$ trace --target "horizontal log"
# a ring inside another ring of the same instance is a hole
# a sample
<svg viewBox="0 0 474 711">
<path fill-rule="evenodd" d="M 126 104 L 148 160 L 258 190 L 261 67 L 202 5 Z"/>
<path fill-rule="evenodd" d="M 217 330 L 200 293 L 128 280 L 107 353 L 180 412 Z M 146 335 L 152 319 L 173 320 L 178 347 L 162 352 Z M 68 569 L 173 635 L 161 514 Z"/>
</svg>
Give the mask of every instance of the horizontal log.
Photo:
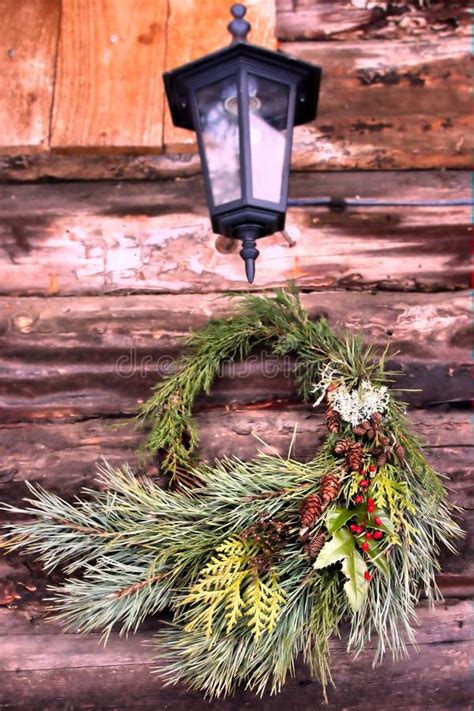
<svg viewBox="0 0 474 711">
<path fill-rule="evenodd" d="M 427 3 L 393 3 L 389 2 L 363 3 L 353 0 L 277 0 L 277 37 L 283 41 L 310 40 L 398 39 L 417 42 L 438 41 L 447 37 L 467 37 L 470 29 L 469 0 L 439 0 Z"/>
<path fill-rule="evenodd" d="M 248 288 L 239 253 L 222 253 L 215 248 L 216 238 L 211 231 L 200 178 L 173 181 L 114 183 L 74 183 L 0 186 L 0 294 L 51 295 L 146 292 L 205 292 Z M 293 281 L 306 289 L 374 289 L 400 291 L 434 291 L 469 287 L 470 211 L 468 207 L 434 208 L 359 208 L 345 212 L 310 207 L 289 209 L 287 224 L 292 244 L 278 234 L 260 241 L 262 255 L 257 265 L 256 288 L 267 288 Z M 304 174 L 293 177 L 291 194 L 296 198 L 312 198 L 328 195 L 336 199 L 357 196 L 404 200 L 436 198 L 446 200 L 470 197 L 470 173 L 452 172 L 321 174 L 316 180 Z"/>
<path fill-rule="evenodd" d="M 6 297 L 0 300 L 0 421 L 40 420 L 122 415 L 132 413 L 149 394 L 152 386 L 171 371 L 190 330 L 203 326 L 209 318 L 231 313 L 237 305 L 214 295 L 194 296 L 191 301 L 179 296 L 56 297 L 51 299 Z M 360 331 L 368 342 L 383 344 L 389 339 L 392 351 L 399 351 L 392 361 L 393 369 L 400 371 L 395 377 L 394 386 L 409 390 L 401 396 L 415 406 L 467 402 L 470 385 L 470 297 L 468 292 L 430 295 L 381 293 L 371 294 L 339 292 L 303 295 L 303 301 L 312 318 L 325 314 L 335 327 L 346 326 Z M 296 394 L 291 376 L 292 364 L 289 359 L 277 360 L 270 353 L 261 352 L 240 364 L 225 364 L 211 396 L 203 399 L 202 404 L 211 405 L 264 401 L 295 400 Z"/>
<path fill-rule="evenodd" d="M 36 483 L 69 499 L 78 495 L 82 487 L 96 487 L 96 466 L 103 456 L 113 467 L 128 462 L 135 471 L 160 478 L 158 469 L 154 462 L 138 462 L 137 450 L 145 435 L 119 420 L 111 419 L 104 420 L 94 419 L 73 423 L 51 424 L 25 423 L 0 427 L 0 501 L 18 505 L 27 493 L 25 482 Z M 209 461 L 227 455 L 246 460 L 257 455 L 259 451 L 275 452 L 286 457 L 296 428 L 293 456 L 303 461 L 311 460 L 327 432 L 321 415 L 305 406 L 287 408 L 260 409 L 245 407 L 233 410 L 211 409 L 198 412 L 197 423 L 201 438 L 199 458 Z M 447 593 L 452 589 L 457 596 L 460 590 L 474 590 L 474 522 L 468 513 L 474 508 L 473 493 L 474 471 L 472 463 L 471 425 L 468 411 L 445 411 L 441 410 L 412 411 L 411 416 L 414 430 L 426 441 L 426 454 L 435 468 L 446 476 L 452 501 L 466 510 L 460 521 L 468 536 L 458 543 L 459 556 L 443 555 L 443 573 L 467 576 L 466 580 L 444 581 Z"/>
<path fill-rule="evenodd" d="M 57 633 L 55 628 L 33 620 L 34 624 L 25 624 L 24 617 L 13 610 L 0 610 L 0 628 L 6 618 L 16 618 L 17 629 L 7 629 L 2 639 L 2 646 L 0 703 L 6 708 L 17 709 L 36 706 L 51 709 L 65 708 L 73 703 L 75 708 L 121 708 L 126 697 L 128 709 L 167 707 L 191 709 L 202 707 L 202 695 L 180 687 L 163 687 L 159 679 L 149 673 L 152 650 L 144 644 L 151 634 L 143 631 L 127 639 L 112 634 L 105 649 L 99 645 L 98 634 L 85 637 Z M 370 706 L 381 711 L 396 709 L 467 709 L 471 692 L 470 665 L 472 646 L 468 635 L 472 612 L 469 602 L 454 602 L 450 605 L 437 607 L 435 612 L 420 608 L 419 654 L 412 652 L 410 659 L 393 663 L 388 656 L 380 667 L 372 669 L 372 648 L 353 661 L 344 653 L 344 640 L 333 642 L 333 666 L 335 689 L 330 688 L 328 711 L 340 711 L 351 698 L 351 709 L 361 710 Z M 311 679 L 307 669 L 298 663 L 295 677 L 290 679 L 280 695 L 258 699 L 258 706 L 266 711 L 288 707 L 300 711 L 308 711 L 323 702 L 319 684 Z M 255 705 L 256 697 L 240 689 L 230 700 L 213 702 L 213 710 L 228 711 Z M 436 681 L 432 676 L 436 668 Z"/>
<path fill-rule="evenodd" d="M 319 170 L 323 169 L 468 168 L 472 161 L 466 139 L 471 122 L 470 107 L 470 61 L 468 40 L 464 38 L 436 43 L 414 44 L 392 41 L 389 46 L 381 42 L 341 43 L 336 50 L 328 51 L 320 43 L 285 43 L 285 51 L 306 61 L 323 65 L 323 77 L 318 115 L 316 122 L 296 129 L 293 152 L 293 167 L 297 170 Z"/>
<path fill-rule="evenodd" d="M 360 42 L 290 42 L 282 44 L 282 50 L 286 53 L 323 66 L 323 78 L 318 117 L 313 124 L 295 128 L 292 164 L 295 170 L 335 170 L 368 169 L 372 170 L 471 168 L 469 136 L 471 111 L 470 98 L 470 47 L 467 37 L 454 35 L 443 39 L 409 43 L 396 40 L 389 42 L 371 40 Z M 129 156 L 125 150 L 118 156 L 66 156 L 47 153 L 31 157 L 20 153 L 0 158 L 0 180 L 129 178 L 160 177 L 174 175 L 188 175 L 199 170 L 199 161 L 193 155 L 145 156 Z"/>
</svg>

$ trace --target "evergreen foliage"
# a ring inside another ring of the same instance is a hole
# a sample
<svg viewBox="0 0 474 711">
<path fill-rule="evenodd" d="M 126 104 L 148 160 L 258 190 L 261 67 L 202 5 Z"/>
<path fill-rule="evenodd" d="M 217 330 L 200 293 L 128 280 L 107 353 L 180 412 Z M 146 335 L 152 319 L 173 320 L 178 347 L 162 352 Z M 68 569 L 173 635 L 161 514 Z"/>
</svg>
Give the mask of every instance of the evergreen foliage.
<svg viewBox="0 0 474 711">
<path fill-rule="evenodd" d="M 172 475 L 184 467 L 201 485 L 195 489 L 182 480 L 179 491 L 161 490 L 151 479 L 135 477 L 126 465 L 120 469 L 102 465 L 98 490 L 85 490 L 82 499 L 70 503 L 33 485 L 25 508 L 3 507 L 29 520 L 9 526 L 1 544 L 7 550 L 21 550 L 38 558 L 49 572 L 60 565 L 68 578 L 53 590 L 51 604 L 55 617 L 67 626 L 82 632 L 102 630 L 106 637 L 117 623 L 122 633 L 135 630 L 145 617 L 171 607 L 174 622 L 163 625 L 157 636 L 157 670 L 169 684 L 181 681 L 211 697 L 227 696 L 241 683 L 258 693 L 279 691 L 300 653 L 324 687 L 331 680 L 329 642 L 345 618 L 350 622 L 349 651 L 360 652 L 372 637 L 377 636 L 376 662 L 390 648 L 396 657 L 406 653 L 416 621 L 415 605 L 423 592 L 431 602 L 439 596 L 435 580 L 440 546 L 453 550 L 453 541 L 461 534 L 439 478 L 424 457 L 418 439 L 410 433 L 403 405 L 390 395 L 383 421 L 385 430 L 404 451 L 364 483 L 364 473 L 351 471 L 343 457 L 333 453 L 338 438 L 355 439 L 350 424 L 342 421 L 338 433 L 332 431 L 313 460 L 307 463 L 263 454 L 248 463 L 229 457 L 211 464 L 191 464 L 198 437 L 192 418 L 194 397 L 210 388 L 224 358 L 242 358 L 257 344 L 270 343 L 275 354 L 296 354 L 296 375 L 302 397 L 310 399 L 315 387 L 342 384 L 350 391 L 367 381 L 377 388 L 388 381 L 383 358 L 352 334 L 335 335 L 325 320 L 311 322 L 294 292 L 278 291 L 275 298 L 245 296 L 238 316 L 212 323 L 191 338 L 190 349 L 182 358 L 177 372 L 158 386 L 140 412 L 140 421 L 152 426 L 146 449 L 151 453 L 165 450 L 165 465 Z M 305 497 L 321 493 L 326 480 L 337 493 L 310 530 L 312 537 L 324 533 L 327 539 L 315 561 L 309 559 L 301 539 L 300 506 Z M 361 437 L 358 446 L 365 462 L 373 462 L 372 443 Z M 363 484 L 371 503 L 355 503 Z M 363 548 L 357 527 L 370 533 Z"/>
</svg>

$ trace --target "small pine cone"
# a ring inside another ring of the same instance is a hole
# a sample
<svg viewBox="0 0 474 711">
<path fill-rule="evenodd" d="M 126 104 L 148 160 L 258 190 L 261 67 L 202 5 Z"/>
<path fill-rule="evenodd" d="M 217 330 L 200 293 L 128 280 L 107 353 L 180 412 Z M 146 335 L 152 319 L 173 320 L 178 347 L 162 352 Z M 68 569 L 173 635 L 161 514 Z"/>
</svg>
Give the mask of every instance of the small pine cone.
<svg viewBox="0 0 474 711">
<path fill-rule="evenodd" d="M 300 507 L 300 523 L 301 521 L 300 537 L 304 537 L 308 530 L 312 528 L 321 515 L 323 508 L 323 501 L 319 494 L 309 494 L 303 501 Z"/>
<path fill-rule="evenodd" d="M 336 442 L 334 446 L 333 451 L 336 456 L 340 456 L 344 455 L 348 452 L 350 448 L 353 443 L 350 439 L 341 439 Z"/>
<path fill-rule="evenodd" d="M 330 433 L 338 433 L 340 426 L 340 417 L 339 413 L 332 408 L 328 406 L 326 413 L 326 426 Z"/>
<path fill-rule="evenodd" d="M 325 509 L 333 500 L 337 498 L 340 490 L 340 482 L 339 477 L 332 473 L 326 473 L 322 478 L 320 484 L 319 496 L 320 496 L 323 503 Z"/>
<path fill-rule="evenodd" d="M 405 450 L 402 445 L 398 444 L 395 445 L 394 451 L 397 456 L 399 459 L 403 459 L 405 456 Z"/>
<path fill-rule="evenodd" d="M 314 537 L 304 545 L 304 549 L 308 555 L 311 560 L 316 559 L 323 546 L 325 542 L 325 535 L 326 534 L 322 533 Z"/>
<path fill-rule="evenodd" d="M 387 460 L 385 453 L 381 453 L 376 459 L 377 466 L 380 467 L 386 464 Z"/>
<path fill-rule="evenodd" d="M 370 422 L 366 420 L 360 423 L 360 427 L 365 431 L 368 431 L 371 427 L 371 426 Z"/>
<path fill-rule="evenodd" d="M 355 471 L 360 471 L 363 465 L 364 455 L 362 447 L 359 443 L 353 442 L 355 443 L 351 443 L 350 447 L 346 455 L 346 463 L 350 470 Z"/>
<path fill-rule="evenodd" d="M 384 453 L 384 448 L 380 446 L 376 446 L 378 447 L 374 447 L 371 453 L 375 458 L 379 457 L 380 456 Z"/>
<path fill-rule="evenodd" d="M 366 431 L 361 425 L 357 425 L 352 428 L 352 432 L 357 436 L 364 436 Z"/>
<path fill-rule="evenodd" d="M 386 447 L 385 450 L 385 455 L 388 461 L 392 462 L 394 458 L 393 455 L 393 449 L 390 447 Z"/>
<path fill-rule="evenodd" d="M 373 423 L 378 423 L 382 421 L 382 416 L 379 412 L 375 412 L 371 415 L 371 419 Z"/>
<path fill-rule="evenodd" d="M 369 440 L 373 440 L 374 439 L 376 434 L 376 430 L 373 428 L 369 428 L 366 433 L 367 437 Z"/>
</svg>

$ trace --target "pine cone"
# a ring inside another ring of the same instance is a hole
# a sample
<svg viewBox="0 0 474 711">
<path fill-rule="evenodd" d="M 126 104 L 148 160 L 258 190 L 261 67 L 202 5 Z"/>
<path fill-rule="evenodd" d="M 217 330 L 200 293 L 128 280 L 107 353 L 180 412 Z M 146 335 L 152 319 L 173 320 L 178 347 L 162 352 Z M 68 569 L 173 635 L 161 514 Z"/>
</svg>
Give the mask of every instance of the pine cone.
<svg viewBox="0 0 474 711">
<path fill-rule="evenodd" d="M 387 460 L 385 453 L 381 453 L 376 459 L 376 463 L 378 467 L 380 467 L 386 464 Z"/>
<path fill-rule="evenodd" d="M 350 439 L 341 439 L 336 442 L 334 446 L 333 451 L 336 456 L 340 456 L 344 455 L 348 452 L 350 448 L 353 443 Z"/>
<path fill-rule="evenodd" d="M 398 458 L 403 459 L 405 456 L 405 450 L 402 445 L 398 444 L 397 443 L 394 449 L 395 453 L 396 454 Z"/>
<path fill-rule="evenodd" d="M 308 555 L 311 560 L 316 559 L 323 546 L 325 542 L 325 533 L 321 533 L 315 536 L 309 541 L 305 544 L 304 549 Z"/>
<path fill-rule="evenodd" d="M 329 406 L 326 411 L 326 426 L 330 433 L 335 433 L 339 432 L 340 424 L 340 417 L 339 413 Z"/>
<path fill-rule="evenodd" d="M 367 431 L 366 433 L 367 437 L 369 440 L 373 440 L 374 439 L 376 434 L 376 430 L 374 428 L 370 427 Z"/>
<path fill-rule="evenodd" d="M 320 484 L 319 497 L 320 495 L 324 509 L 338 496 L 340 489 L 340 482 L 339 477 L 332 473 L 326 473 L 322 478 Z"/>
<path fill-rule="evenodd" d="M 364 436 L 366 431 L 361 425 L 357 425 L 352 428 L 352 432 L 357 436 Z"/>
<path fill-rule="evenodd" d="M 323 508 L 323 502 L 321 496 L 318 494 L 309 494 L 303 501 L 300 507 L 300 523 L 301 521 L 300 537 L 304 537 L 308 530 L 312 528 L 321 515 Z"/>
<path fill-rule="evenodd" d="M 362 447 L 359 443 L 353 442 L 350 446 L 346 454 L 346 461 L 347 465 L 351 471 L 360 471 L 363 465 L 364 457 L 364 453 Z"/>
<path fill-rule="evenodd" d="M 371 419 L 373 423 L 378 423 L 382 421 L 382 416 L 379 412 L 375 412 L 371 415 Z"/>
<path fill-rule="evenodd" d="M 361 423 L 360 422 L 360 427 L 365 431 L 366 431 L 370 430 L 371 426 L 370 422 L 366 420 Z"/>
</svg>

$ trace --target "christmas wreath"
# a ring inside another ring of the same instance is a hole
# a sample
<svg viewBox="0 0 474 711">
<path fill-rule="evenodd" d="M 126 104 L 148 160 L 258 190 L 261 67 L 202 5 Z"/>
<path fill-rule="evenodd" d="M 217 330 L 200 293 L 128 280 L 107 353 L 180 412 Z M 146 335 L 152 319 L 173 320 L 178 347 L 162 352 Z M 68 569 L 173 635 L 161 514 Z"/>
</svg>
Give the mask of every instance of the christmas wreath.
<svg viewBox="0 0 474 711">
<path fill-rule="evenodd" d="M 359 653 L 374 635 L 378 638 L 375 661 L 379 661 L 388 647 L 397 658 L 414 639 L 415 607 L 421 593 L 431 601 L 439 597 L 435 576 L 440 545 L 454 551 L 453 540 L 461 534 L 438 474 L 430 466 L 409 426 L 403 405 L 389 388 L 390 374 L 384 367 L 385 356 L 352 333 L 335 334 L 325 319 L 311 321 L 293 290 L 281 290 L 273 297 L 245 295 L 235 317 L 214 321 L 192 336 L 175 372 L 157 386 L 137 417 L 149 429 L 145 447 L 150 455 L 159 455 L 173 485 L 165 490 L 149 478 L 137 478 L 126 465 L 118 471 L 105 464 L 100 468 L 100 487 L 71 504 L 35 485 L 24 509 L 5 507 L 31 519 L 9 527 L 2 543 L 9 550 L 21 549 L 38 557 L 47 572 L 61 565 L 67 580 L 53 591 L 52 605 L 54 618 L 82 633 L 100 629 L 106 638 L 117 623 L 123 633 L 135 630 L 145 617 L 170 608 L 173 622 L 164 622 L 157 636 L 157 670 L 170 684 L 182 681 L 214 698 L 231 694 L 240 683 L 260 694 L 279 691 L 300 653 L 325 688 L 331 678 L 329 642 L 344 621 L 349 621 L 348 651 Z M 230 456 L 211 464 L 194 460 L 199 437 L 191 412 L 196 395 L 209 391 L 224 360 L 245 358 L 253 348 L 264 345 L 280 356 L 294 354 L 296 381 L 303 400 L 325 405 L 328 434 L 321 448 L 308 463 L 265 453 L 246 463 Z"/>
</svg>

